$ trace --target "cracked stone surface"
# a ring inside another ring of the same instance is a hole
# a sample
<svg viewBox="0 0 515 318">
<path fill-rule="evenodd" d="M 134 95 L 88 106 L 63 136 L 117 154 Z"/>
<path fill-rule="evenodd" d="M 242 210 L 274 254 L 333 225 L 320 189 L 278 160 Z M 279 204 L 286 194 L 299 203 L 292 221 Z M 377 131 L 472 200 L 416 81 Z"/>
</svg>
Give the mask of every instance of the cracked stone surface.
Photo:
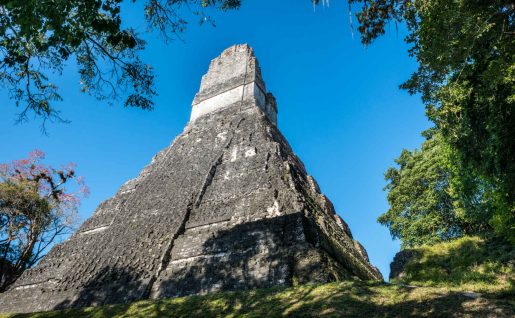
<svg viewBox="0 0 515 318">
<path fill-rule="evenodd" d="M 130 302 L 142 299 L 179 296 L 219 291 L 350 279 L 383 280 L 380 272 L 370 264 L 365 249 L 353 239 L 349 227 L 336 213 L 332 204 L 306 170 L 276 126 L 277 107 L 272 94 L 266 93 L 257 61 L 251 48 L 246 45 L 236 45 L 224 51 L 221 56 L 213 60 L 193 103 L 193 108 L 208 105 L 209 110 L 198 113 L 169 147 L 159 152 L 137 177 L 124 184 L 115 196 L 100 204 L 96 211 L 68 240 L 54 247 L 35 268 L 26 271 L 9 290 L 0 295 L 0 312 L 30 312 L 72 307 L 78 307 Z M 205 102 L 240 86 L 241 97 L 216 98 L 211 104 Z"/>
</svg>

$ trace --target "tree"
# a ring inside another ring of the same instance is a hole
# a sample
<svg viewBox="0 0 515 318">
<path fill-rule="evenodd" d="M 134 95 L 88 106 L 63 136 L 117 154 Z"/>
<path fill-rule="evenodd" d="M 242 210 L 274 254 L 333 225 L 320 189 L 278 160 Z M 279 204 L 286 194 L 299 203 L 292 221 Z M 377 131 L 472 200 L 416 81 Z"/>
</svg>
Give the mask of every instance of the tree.
<svg viewBox="0 0 515 318">
<path fill-rule="evenodd" d="M 515 242 L 515 55 L 515 5 L 513 1 L 499 0 L 488 1 L 466 0 L 390 0 L 349 0 L 349 3 L 361 3 L 362 7 L 357 14 L 362 41 L 366 46 L 385 33 L 385 26 L 390 22 L 406 22 L 409 33 L 405 41 L 412 46 L 408 52 L 418 60 L 419 68 L 401 87 L 413 94 L 420 94 L 426 106 L 428 117 L 432 120 L 444 139 L 455 151 L 460 165 L 466 169 L 472 170 L 491 186 L 498 207 L 490 222 L 497 232 L 510 238 Z"/>
<path fill-rule="evenodd" d="M 37 150 L 30 153 L 28 158 L 0 165 L 0 291 L 4 289 L 23 273 L 23 271 L 37 263 L 47 249 L 66 235 L 73 229 L 76 218 L 76 211 L 82 197 L 88 194 L 88 190 L 84 183 L 82 178 L 76 176 L 73 163 L 58 170 L 40 163 L 45 154 Z M 73 192 L 69 191 L 66 187 L 72 179 L 76 182 L 77 191 Z"/>
<path fill-rule="evenodd" d="M 23 109 L 20 114 L 20 120 L 26 120 L 31 113 L 43 119 L 61 119 L 52 102 L 62 100 L 57 85 L 49 80 L 51 74 L 59 75 L 68 59 L 75 58 L 79 69 L 81 90 L 101 100 L 116 101 L 123 96 L 125 106 L 146 109 L 153 109 L 152 99 L 156 94 L 154 86 L 154 72 L 151 66 L 140 60 L 138 54 L 145 46 L 145 42 L 130 28 L 122 27 L 120 0 L 0 0 L 0 81 L 8 90 L 12 99 Z M 222 10 L 239 8 L 240 0 L 147 0 L 144 15 L 151 29 L 156 28 L 167 40 L 183 31 L 187 23 L 177 14 L 181 7 L 186 5 L 195 14 L 201 16 L 201 21 L 211 21 L 204 13 L 204 8 L 216 7 Z"/>
<path fill-rule="evenodd" d="M 398 167 L 392 167 L 386 172 L 385 179 L 389 182 L 385 188 L 388 192 L 387 198 L 390 206 L 389 210 L 377 218 L 379 222 L 389 228 L 393 237 L 401 240 L 403 248 L 435 243 L 460 237 L 466 234 L 470 235 L 484 233 L 492 230 L 488 222 L 494 213 L 494 204 L 492 204 L 491 187 L 480 178 L 469 171 L 462 169 L 456 161 L 451 148 L 444 142 L 442 136 L 438 134 L 432 135 L 428 134 L 428 138 L 423 144 L 420 150 L 409 151 L 405 149 L 395 161 Z"/>
</svg>

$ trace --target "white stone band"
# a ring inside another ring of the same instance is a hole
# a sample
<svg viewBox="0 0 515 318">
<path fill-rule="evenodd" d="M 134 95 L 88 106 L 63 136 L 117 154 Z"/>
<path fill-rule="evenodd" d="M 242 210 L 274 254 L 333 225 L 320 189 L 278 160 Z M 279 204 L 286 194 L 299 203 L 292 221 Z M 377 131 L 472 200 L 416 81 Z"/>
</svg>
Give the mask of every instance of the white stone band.
<svg viewBox="0 0 515 318">
<path fill-rule="evenodd" d="M 251 82 L 251 83 L 239 86 L 207 99 L 197 104 L 192 106 L 192 110 L 190 118 L 190 122 L 194 122 L 198 118 L 211 112 L 217 111 L 238 102 L 252 98 L 255 100 L 257 105 L 264 111 L 266 108 L 265 104 L 266 102 L 266 98 L 264 93 L 255 82 Z"/>
</svg>

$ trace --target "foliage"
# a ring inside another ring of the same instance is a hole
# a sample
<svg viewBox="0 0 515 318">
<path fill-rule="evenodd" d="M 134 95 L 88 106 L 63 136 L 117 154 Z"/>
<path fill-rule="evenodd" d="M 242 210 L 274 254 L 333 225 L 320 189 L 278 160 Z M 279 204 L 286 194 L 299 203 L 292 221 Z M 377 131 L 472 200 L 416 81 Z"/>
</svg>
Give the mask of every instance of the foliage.
<svg viewBox="0 0 515 318">
<path fill-rule="evenodd" d="M 26 269 L 31 267 L 41 258 L 48 247 L 72 229 L 75 221 L 76 209 L 82 196 L 87 195 L 88 191 L 82 179 L 75 175 L 74 165 L 70 164 L 62 169 L 58 170 L 39 163 L 44 157 L 44 153 L 36 150 L 30 154 L 28 158 L 0 165 L 0 272 L 2 284 L 0 290 L 5 288 Z M 75 193 L 70 191 L 65 187 L 73 178 L 78 185 L 78 189 Z M 5 276 L 8 270 L 14 270 L 14 276 L 9 279 Z"/>
<path fill-rule="evenodd" d="M 385 188 L 388 192 L 388 200 L 390 207 L 387 212 L 381 215 L 377 220 L 388 227 L 393 237 L 401 239 L 402 247 L 412 247 L 424 244 L 431 244 L 459 237 L 465 234 L 474 234 L 488 232 L 491 228 L 488 222 L 494 213 L 495 207 L 492 198 L 491 188 L 481 177 L 474 175 L 472 171 L 462 169 L 456 160 L 451 147 L 446 144 L 438 133 L 434 135 L 428 134 L 428 138 L 423 144 L 421 149 L 412 151 L 403 150 L 400 156 L 395 161 L 399 167 L 391 167 L 385 174 L 385 180 L 389 181 Z"/>
<path fill-rule="evenodd" d="M 455 151 L 463 169 L 472 170 L 490 184 L 497 207 L 490 223 L 498 233 L 510 237 L 515 243 L 515 61 L 515 6 L 512 1 L 503 0 L 487 1 L 465 0 L 434 0 L 430 1 L 400 0 L 385 1 L 379 0 L 349 0 L 350 3 L 362 3 L 361 11 L 357 15 L 362 42 L 367 45 L 385 32 L 385 27 L 390 21 L 397 22 L 406 21 L 409 33 L 405 41 L 411 45 L 410 55 L 416 57 L 419 65 L 418 69 L 402 87 L 413 94 L 421 94 L 429 116 L 446 141 Z"/>
<path fill-rule="evenodd" d="M 479 292 L 489 292 L 507 295 L 515 296 L 515 258 L 515 251 L 509 242 L 494 238 L 488 239 L 467 236 L 453 241 L 431 245 L 426 245 L 413 249 L 413 255 L 404 268 L 405 277 L 396 280 L 411 285 L 423 286 L 444 287 L 454 290 L 458 289 Z"/>
<path fill-rule="evenodd" d="M 141 301 L 133 303 L 90 308 L 74 309 L 32 314 L 6 315 L 1 317 L 21 318 L 26 317 L 40 318 L 83 317 L 97 318 L 106 317 L 143 317 L 147 318 L 158 317 L 249 317 L 409 317 L 491 317 L 494 311 L 498 317 L 511 317 L 515 313 L 515 309 L 508 300 L 487 298 L 475 300 L 456 292 L 450 292 L 442 288 L 433 288 L 429 287 L 413 288 L 381 283 L 369 283 L 357 281 L 348 281 L 336 283 L 298 286 L 287 288 L 276 288 L 217 293 L 199 296 Z"/>
<path fill-rule="evenodd" d="M 134 30 L 122 27 L 121 6 L 122 0 L 98 0 L 92 1 L 70 0 L 0 0 L 0 81 L 8 90 L 18 106 L 22 106 L 20 120 L 27 119 L 29 112 L 44 119 L 61 119 L 52 102 L 61 100 L 57 85 L 49 80 L 51 74 L 60 75 L 65 64 L 71 58 L 75 58 L 79 69 L 81 90 L 102 100 L 116 101 L 123 95 L 125 99 L 124 106 L 145 109 L 153 109 L 152 99 L 156 94 L 154 87 L 154 73 L 152 67 L 139 59 L 138 54 L 145 46 L 145 42 L 135 34 Z M 151 28 L 156 28 L 166 37 L 183 32 L 186 22 L 177 15 L 181 6 L 189 6 L 197 16 L 202 14 L 202 21 L 207 21 L 208 17 L 202 11 L 208 7 L 218 7 L 223 10 L 239 7 L 240 0 L 147 0 L 145 8 L 145 17 Z"/>
<path fill-rule="evenodd" d="M 173 39 L 186 29 L 188 22 L 178 14 L 182 7 L 186 7 L 196 16 L 200 18 L 199 22 L 202 24 L 208 22 L 214 25 L 214 22 L 206 12 L 206 8 L 213 7 L 223 11 L 240 8 L 241 0 L 154 0 L 147 0 L 145 8 L 145 17 L 151 28 L 158 30 L 165 40 Z"/>
</svg>

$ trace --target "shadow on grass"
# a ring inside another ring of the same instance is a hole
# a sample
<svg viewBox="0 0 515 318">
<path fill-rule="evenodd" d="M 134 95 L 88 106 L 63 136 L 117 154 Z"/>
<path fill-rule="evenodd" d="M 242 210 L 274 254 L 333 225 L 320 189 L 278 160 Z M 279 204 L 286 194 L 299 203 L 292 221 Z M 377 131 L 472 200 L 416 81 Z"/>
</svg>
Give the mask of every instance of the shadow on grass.
<svg viewBox="0 0 515 318">
<path fill-rule="evenodd" d="M 239 317 L 425 317 L 443 317 L 460 316 L 487 317 L 491 316 L 500 317 L 513 317 L 514 311 L 508 304 L 501 305 L 492 303 L 488 300 L 483 302 L 471 299 L 456 293 L 441 295 L 426 295 L 417 299 L 417 295 L 409 295 L 415 291 L 409 289 L 380 285 L 367 285 L 359 283 L 349 284 L 343 284 L 313 285 L 303 286 L 296 289 L 290 289 L 271 291 L 267 290 L 250 293 L 230 293 L 204 298 L 190 298 L 179 304 L 162 301 L 158 302 L 155 312 L 147 312 L 140 317 L 222 317 L 230 316 Z M 394 301 L 395 296 L 405 299 Z M 389 294 L 394 288 L 396 295 Z"/>
<path fill-rule="evenodd" d="M 114 305 L 105 307 L 82 309 L 75 309 L 59 312 L 36 314 L 29 317 L 150 317 L 318 317 L 482 317 L 513 317 L 515 310 L 507 301 L 468 298 L 458 293 L 442 293 L 430 288 L 410 288 L 378 283 L 345 282 L 319 285 L 305 285 L 292 288 L 276 288 L 235 292 L 230 292 L 200 296 L 139 302 L 129 305 Z M 17 318 L 28 317 L 28 315 L 16 315 Z"/>
</svg>

